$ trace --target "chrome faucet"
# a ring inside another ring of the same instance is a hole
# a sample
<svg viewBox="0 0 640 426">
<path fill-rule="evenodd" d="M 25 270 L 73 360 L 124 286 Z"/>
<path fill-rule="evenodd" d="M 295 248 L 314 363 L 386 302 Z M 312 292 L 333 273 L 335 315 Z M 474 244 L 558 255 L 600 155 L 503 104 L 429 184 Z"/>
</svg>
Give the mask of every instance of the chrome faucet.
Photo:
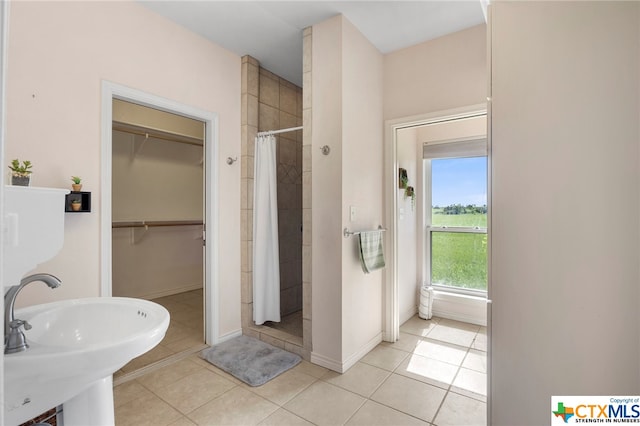
<svg viewBox="0 0 640 426">
<path fill-rule="evenodd" d="M 26 350 L 29 347 L 26 341 L 24 334 L 20 329 L 23 325 L 28 331 L 31 327 L 25 320 L 16 320 L 14 317 L 14 306 L 18 293 L 27 285 L 33 282 L 38 281 L 44 282 L 48 286 L 53 289 L 58 287 L 63 283 L 58 278 L 50 274 L 39 273 L 28 276 L 22 279 L 19 285 L 9 287 L 5 294 L 4 299 L 5 318 L 4 319 L 4 342 L 5 346 L 4 353 L 9 354 Z"/>
</svg>

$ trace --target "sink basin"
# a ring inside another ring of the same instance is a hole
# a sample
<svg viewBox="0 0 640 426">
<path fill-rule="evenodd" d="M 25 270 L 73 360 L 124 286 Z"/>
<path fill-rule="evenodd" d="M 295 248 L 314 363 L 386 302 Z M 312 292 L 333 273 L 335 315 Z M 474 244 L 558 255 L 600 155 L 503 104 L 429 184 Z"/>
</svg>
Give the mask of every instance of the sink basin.
<svg viewBox="0 0 640 426">
<path fill-rule="evenodd" d="M 169 324 L 169 313 L 165 308 L 155 303 L 140 299 L 109 297 L 68 300 L 33 306 L 15 311 L 15 317 L 29 322 L 33 328 L 24 332 L 30 349 L 19 353 L 4 355 L 5 391 L 4 411 L 6 425 L 19 424 L 51 408 L 64 403 L 92 386 L 96 381 L 110 376 L 132 359 L 150 350 L 162 340 Z"/>
</svg>

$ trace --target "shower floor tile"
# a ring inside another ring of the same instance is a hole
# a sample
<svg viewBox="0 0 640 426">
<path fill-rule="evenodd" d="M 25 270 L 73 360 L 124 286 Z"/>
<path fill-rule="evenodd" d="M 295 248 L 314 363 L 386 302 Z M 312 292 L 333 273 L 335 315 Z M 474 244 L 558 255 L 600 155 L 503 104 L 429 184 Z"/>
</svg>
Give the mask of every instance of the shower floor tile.
<svg viewBox="0 0 640 426">
<path fill-rule="evenodd" d="M 291 314 L 282 317 L 280 323 L 268 321 L 264 325 L 274 329 L 280 330 L 294 336 L 303 337 L 302 311 L 298 311 Z"/>
</svg>

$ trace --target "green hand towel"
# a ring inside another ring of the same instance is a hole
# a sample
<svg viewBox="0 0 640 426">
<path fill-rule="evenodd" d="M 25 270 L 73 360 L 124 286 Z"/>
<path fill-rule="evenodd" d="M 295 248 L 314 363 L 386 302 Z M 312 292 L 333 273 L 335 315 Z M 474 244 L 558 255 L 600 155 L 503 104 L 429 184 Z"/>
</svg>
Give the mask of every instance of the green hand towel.
<svg viewBox="0 0 640 426">
<path fill-rule="evenodd" d="M 367 231 L 359 234 L 359 252 L 362 269 L 366 273 L 385 267 L 385 263 L 383 249 L 383 231 Z"/>
</svg>

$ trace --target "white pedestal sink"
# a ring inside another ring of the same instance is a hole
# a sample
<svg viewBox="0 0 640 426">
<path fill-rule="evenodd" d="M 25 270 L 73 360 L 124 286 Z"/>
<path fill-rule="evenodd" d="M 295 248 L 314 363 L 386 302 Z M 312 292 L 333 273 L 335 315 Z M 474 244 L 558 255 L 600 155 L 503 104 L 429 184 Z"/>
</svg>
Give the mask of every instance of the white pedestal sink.
<svg viewBox="0 0 640 426">
<path fill-rule="evenodd" d="M 29 348 L 21 353 L 4 355 L 5 388 L 4 417 L 6 425 L 18 425 L 51 408 L 64 404 L 64 426 L 114 425 L 112 382 L 111 375 L 132 359 L 150 350 L 162 340 L 169 324 L 169 312 L 158 304 L 141 299 L 106 297 L 68 300 L 29 307 L 15 311 L 15 317 L 29 322 L 33 328 L 25 332 Z"/>
</svg>

